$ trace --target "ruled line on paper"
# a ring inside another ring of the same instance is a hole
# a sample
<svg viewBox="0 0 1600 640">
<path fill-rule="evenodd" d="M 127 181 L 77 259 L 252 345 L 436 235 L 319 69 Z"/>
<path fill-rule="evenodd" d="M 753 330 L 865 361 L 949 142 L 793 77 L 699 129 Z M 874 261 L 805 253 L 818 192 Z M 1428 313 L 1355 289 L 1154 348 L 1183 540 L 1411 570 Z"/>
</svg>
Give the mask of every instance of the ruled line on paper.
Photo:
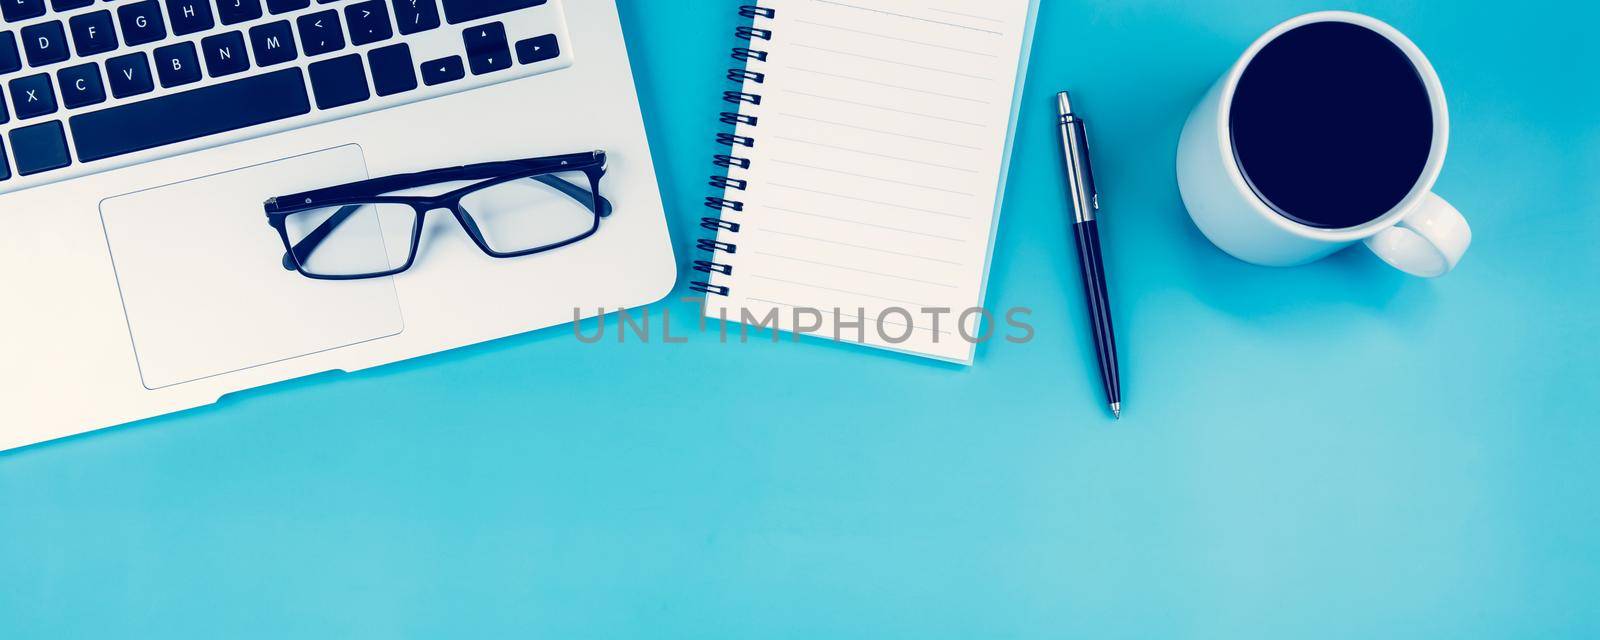
<svg viewBox="0 0 1600 640">
<path fill-rule="evenodd" d="M 911 258 L 957 266 L 962 266 L 961 263 L 953 261 L 910 253 L 896 251 L 880 248 L 815 237 L 768 229 L 758 229 L 759 233 L 767 233 L 831 244 Z"/>
<path fill-rule="evenodd" d="M 993 78 L 979 75 L 947 70 L 935 67 L 914 64 L 887 58 L 881 58 L 847 51 L 832 49 L 796 42 L 793 46 L 822 51 L 851 57 L 851 58 L 877 61 L 901 66 L 974 79 L 993 83 Z"/>
<path fill-rule="evenodd" d="M 845 324 L 841 342 L 873 344 L 931 356 L 971 360 L 971 347 L 957 338 L 970 324 L 956 321 L 959 310 L 981 304 L 986 277 L 979 270 L 990 260 L 1003 170 L 1010 137 L 1025 26 L 1020 0 L 783 0 L 788 36 L 767 44 L 773 51 L 763 103 L 745 112 L 762 117 L 759 148 L 740 152 L 753 163 L 731 171 L 748 182 L 737 257 L 727 258 L 738 274 L 718 281 L 731 287 L 727 300 L 709 309 L 708 316 L 754 310 L 758 327 L 763 315 L 787 328 L 822 326 L 804 333 L 840 340 L 834 327 Z M 889 337 L 908 335 L 911 340 L 887 344 L 872 327 L 886 309 L 882 328 Z M 955 315 L 929 316 L 927 305 L 958 310 Z M 856 323 L 866 324 L 865 337 L 856 339 Z"/>
<path fill-rule="evenodd" d="M 788 67 L 789 70 L 814 74 L 864 83 L 884 87 L 909 91 L 946 98 L 982 104 L 991 104 L 988 100 L 981 99 L 893 84 L 868 79 L 798 67 Z"/>
<path fill-rule="evenodd" d="M 917 188 L 967 197 L 974 197 L 973 193 L 938 187 L 851 171 L 836 169 L 781 159 L 772 157 L 771 162 L 804 168 L 819 171 L 854 177 L 886 183 Z"/>
<path fill-rule="evenodd" d="M 893 108 L 859 101 L 790 89 L 783 89 L 786 93 L 858 106 L 901 114 L 921 117 L 979 128 L 985 128 L 986 124 L 913 111 Z"/>
<path fill-rule="evenodd" d="M 826 262 L 756 250 L 752 250 L 750 253 L 759 255 L 845 270 L 929 285 L 952 289 L 959 288 L 955 285 L 864 269 L 852 267 Z"/>
<path fill-rule="evenodd" d="M 968 168 L 919 160 L 847 147 L 833 144 L 801 139 L 788 136 L 776 135 L 772 139 L 779 139 L 797 143 L 822 147 L 836 150 L 856 153 L 881 158 L 968 173 L 978 173 L 977 170 Z"/>
<path fill-rule="evenodd" d="M 928 327 L 917 326 L 886 319 L 879 318 L 874 320 L 885 324 L 930 333 L 936 333 L 942 336 L 951 334 L 951 330 L 941 329 L 936 331 Z M 749 296 L 748 300 L 795 309 L 811 309 L 822 312 L 821 308 L 817 307 L 797 305 L 770 299 Z M 860 315 L 837 312 L 830 309 L 828 313 L 835 316 L 856 320 L 868 320 Z"/>
<path fill-rule="evenodd" d="M 967 239 L 939 235 L 922 231 L 872 223 L 803 211 L 774 205 L 768 205 L 764 208 L 805 216 L 832 220 L 903 233 L 921 236 L 958 243 L 966 243 Z"/>
<path fill-rule="evenodd" d="M 946 45 L 903 38 L 875 32 L 808 20 L 800 19 L 795 22 L 870 36 L 950 51 L 991 58 L 998 58 L 996 54 L 973 50 L 954 47 Z"/>
<path fill-rule="evenodd" d="M 968 145 L 932 138 L 923 137 L 897 132 L 833 121 L 787 112 L 783 112 L 779 114 L 785 117 L 798 119 L 888 135 L 971 150 L 982 151 L 982 147 Z"/>
<path fill-rule="evenodd" d="M 997 35 L 1003 35 L 1002 32 L 928 18 L 846 3 L 833 0 L 812 0 L 818 3 L 865 11 L 917 21 Z"/>
<path fill-rule="evenodd" d="M 989 16 L 962 12 L 935 7 L 929 7 L 930 11 L 961 17 L 976 19 L 982 21 L 998 24 L 1004 24 L 1003 20 Z"/>
<path fill-rule="evenodd" d="M 776 282 L 834 292 L 865 297 L 888 302 L 900 303 L 914 305 L 921 307 L 928 307 L 925 303 L 873 294 L 869 293 L 792 280 L 774 277 L 761 274 L 754 274 L 749 277 Z"/>
<path fill-rule="evenodd" d="M 818 190 L 806 187 L 774 182 L 771 186 L 801 191 L 855 201 L 901 209 L 966 220 L 971 220 L 970 216 L 915 207 L 889 202 L 873 200 L 850 195 Z"/>
</svg>

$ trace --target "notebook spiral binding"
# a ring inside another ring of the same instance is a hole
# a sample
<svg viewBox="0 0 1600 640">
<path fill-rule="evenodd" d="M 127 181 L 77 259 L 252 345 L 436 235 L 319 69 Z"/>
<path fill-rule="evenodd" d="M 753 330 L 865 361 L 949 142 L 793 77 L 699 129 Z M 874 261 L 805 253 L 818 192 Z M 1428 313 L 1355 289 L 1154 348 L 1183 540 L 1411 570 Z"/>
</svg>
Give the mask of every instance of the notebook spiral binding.
<svg viewBox="0 0 1600 640">
<path fill-rule="evenodd" d="M 726 297 L 731 293 L 729 287 L 711 284 L 711 274 L 733 275 L 734 265 L 719 260 L 719 254 L 736 254 L 738 246 L 734 243 L 719 241 L 723 233 L 737 234 L 742 226 L 726 216 L 744 211 L 744 203 L 737 199 L 737 193 L 748 189 L 749 181 L 729 176 L 730 169 L 749 170 L 752 160 L 737 155 L 739 148 L 754 148 L 756 138 L 737 135 L 737 128 L 734 132 L 720 132 L 715 136 L 718 143 L 729 148 L 728 154 L 716 154 L 712 163 L 725 171 L 711 176 L 709 186 L 720 190 L 721 195 L 705 197 L 704 206 L 716 212 L 716 216 L 703 217 L 699 226 L 718 235 L 698 240 L 695 248 L 707 254 L 706 259 L 693 260 L 693 270 L 706 275 L 705 279 L 691 282 L 691 290 Z M 758 41 L 771 41 L 773 30 L 759 28 L 753 25 L 739 25 L 734 34 L 751 45 L 733 47 L 731 57 L 746 66 L 728 69 L 726 76 L 730 82 L 738 83 L 738 90 L 723 91 L 723 101 L 732 106 L 733 112 L 725 111 L 720 114 L 720 122 L 727 125 L 757 127 L 758 117 L 739 113 L 742 105 L 761 105 L 763 95 L 750 92 L 751 86 L 764 84 L 768 76 L 753 66 L 768 60 L 768 52 L 755 48 Z M 765 18 L 769 20 L 776 17 L 776 9 L 744 4 L 739 10 L 740 17 L 747 19 Z"/>
</svg>

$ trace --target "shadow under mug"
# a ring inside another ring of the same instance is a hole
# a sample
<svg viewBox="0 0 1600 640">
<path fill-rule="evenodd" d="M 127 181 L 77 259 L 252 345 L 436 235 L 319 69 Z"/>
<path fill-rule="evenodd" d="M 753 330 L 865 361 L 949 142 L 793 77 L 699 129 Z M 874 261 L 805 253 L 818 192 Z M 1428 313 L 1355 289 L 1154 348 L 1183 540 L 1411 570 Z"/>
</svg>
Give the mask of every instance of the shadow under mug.
<svg viewBox="0 0 1600 640">
<path fill-rule="evenodd" d="M 1177 166 L 1180 190 L 1190 216 L 1209 240 L 1226 252 L 1244 261 L 1269 266 L 1294 266 L 1314 261 L 1360 241 L 1390 265 L 1418 277 L 1438 277 L 1454 268 L 1471 243 L 1471 230 L 1462 214 L 1432 191 L 1447 152 L 1449 132 L 1448 108 L 1438 74 L 1417 46 L 1399 31 L 1375 18 L 1355 13 L 1332 11 L 1302 15 L 1276 26 L 1251 45 L 1237 63 L 1209 91 L 1189 117 L 1181 136 Z M 1355 227 L 1330 229 L 1307 226 L 1283 216 L 1261 199 L 1247 182 L 1235 156 L 1230 125 L 1231 107 L 1242 76 L 1256 56 L 1268 45 L 1292 29 L 1319 22 L 1340 22 L 1360 26 L 1379 34 L 1403 50 L 1420 76 L 1430 99 L 1434 125 L 1433 143 L 1421 176 L 1403 200 L 1385 214 Z"/>
</svg>

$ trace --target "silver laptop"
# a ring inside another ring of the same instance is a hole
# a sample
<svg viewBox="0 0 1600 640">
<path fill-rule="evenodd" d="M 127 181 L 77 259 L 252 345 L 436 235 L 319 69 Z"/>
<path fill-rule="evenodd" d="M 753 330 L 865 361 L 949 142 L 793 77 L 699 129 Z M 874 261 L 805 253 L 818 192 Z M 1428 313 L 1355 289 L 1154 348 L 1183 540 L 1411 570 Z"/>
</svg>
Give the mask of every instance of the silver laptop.
<svg viewBox="0 0 1600 640">
<path fill-rule="evenodd" d="M 228 393 L 320 372 L 361 369 L 572 321 L 576 315 L 658 301 L 675 285 L 675 263 L 614 0 L 0 0 L 0 325 L 0 450 L 212 403 Z M 608 165 L 600 187 L 611 208 L 593 236 L 555 250 L 511 259 L 490 257 L 449 215 L 429 215 L 413 268 L 393 276 L 344 281 L 311 279 L 285 266 L 285 245 L 262 212 L 266 199 L 377 177 L 467 164 L 601 151 Z"/>
</svg>

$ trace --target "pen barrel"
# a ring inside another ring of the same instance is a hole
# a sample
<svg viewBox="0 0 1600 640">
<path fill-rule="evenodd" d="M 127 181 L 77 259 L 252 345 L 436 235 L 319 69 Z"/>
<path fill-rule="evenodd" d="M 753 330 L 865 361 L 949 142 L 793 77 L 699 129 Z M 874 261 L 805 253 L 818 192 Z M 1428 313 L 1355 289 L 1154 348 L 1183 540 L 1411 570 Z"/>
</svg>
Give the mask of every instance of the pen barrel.
<svg viewBox="0 0 1600 640">
<path fill-rule="evenodd" d="M 1093 332 L 1096 351 L 1102 374 L 1102 379 L 1108 403 L 1121 403 L 1117 353 L 1108 293 L 1101 251 L 1101 246 L 1097 223 L 1092 219 L 1074 225 L 1079 254 L 1085 295 Z"/>
<path fill-rule="evenodd" d="M 1095 220 L 1098 207 L 1097 190 L 1095 186 L 1089 152 L 1087 130 L 1084 121 L 1072 113 L 1061 116 L 1060 125 L 1063 149 L 1065 178 L 1073 211 L 1073 222 L 1078 223 Z"/>
</svg>

